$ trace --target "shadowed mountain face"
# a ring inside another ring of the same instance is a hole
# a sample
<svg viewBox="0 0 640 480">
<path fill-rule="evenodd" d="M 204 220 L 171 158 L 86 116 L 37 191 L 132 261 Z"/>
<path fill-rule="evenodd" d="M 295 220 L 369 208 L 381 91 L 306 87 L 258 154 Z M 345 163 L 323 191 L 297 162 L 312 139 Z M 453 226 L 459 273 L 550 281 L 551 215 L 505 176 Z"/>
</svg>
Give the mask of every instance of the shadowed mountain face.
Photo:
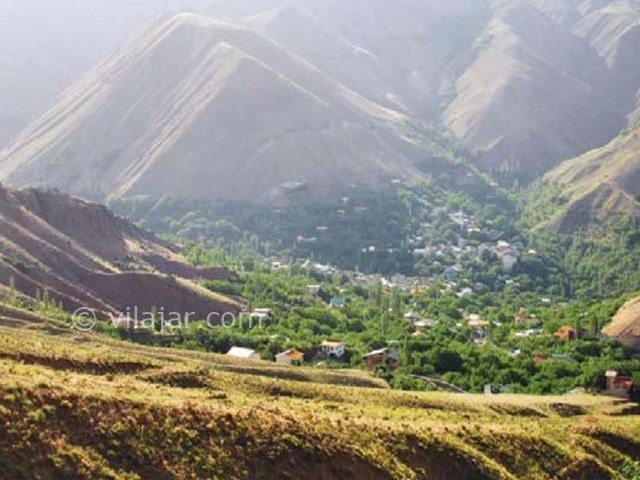
<svg viewBox="0 0 640 480">
<path fill-rule="evenodd" d="M 413 0 L 386 2 L 366 0 L 252 0 L 243 2 L 218 0 L 206 10 L 211 17 L 184 14 L 165 18 L 60 96 L 52 108 L 22 132 L 0 157 L 0 179 L 13 183 L 42 183 L 97 197 L 171 193 L 198 199 L 276 202 L 294 191 L 307 190 L 317 197 L 337 193 L 355 182 L 375 187 L 393 179 L 424 175 L 415 165 L 442 155 L 434 131 L 446 132 L 466 147 L 479 167 L 504 179 L 532 180 L 564 160 L 607 143 L 639 112 L 640 70 L 635 52 L 640 48 L 640 9 L 631 1 L 585 2 L 566 0 L 492 1 L 462 0 L 450 3 Z"/>
<path fill-rule="evenodd" d="M 233 274 L 223 269 L 200 269 L 190 266 L 172 247 L 113 214 L 103 206 L 82 201 L 56 192 L 35 190 L 13 191 L 0 187 L 0 290 L 14 286 L 17 293 L 33 298 L 47 290 L 51 297 L 71 311 L 83 307 L 114 314 L 138 307 L 139 312 L 149 312 L 152 307 L 163 308 L 168 312 L 195 312 L 203 318 L 212 312 L 239 312 L 242 307 L 233 300 L 211 294 L 191 281 L 201 278 L 228 279 Z"/>
</svg>

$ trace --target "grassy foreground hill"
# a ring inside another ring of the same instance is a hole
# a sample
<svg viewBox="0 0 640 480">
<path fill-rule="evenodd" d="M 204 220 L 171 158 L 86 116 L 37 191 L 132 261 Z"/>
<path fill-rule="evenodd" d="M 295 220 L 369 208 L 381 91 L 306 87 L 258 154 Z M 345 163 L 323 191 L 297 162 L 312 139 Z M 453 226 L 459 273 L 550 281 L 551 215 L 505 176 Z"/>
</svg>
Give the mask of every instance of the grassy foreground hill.
<svg viewBox="0 0 640 480">
<path fill-rule="evenodd" d="M 10 479 L 108 478 L 329 479 L 585 479 L 634 478 L 618 474 L 623 468 L 632 469 L 640 457 L 638 406 L 600 397 L 586 396 L 557 397 L 487 396 L 406 393 L 388 390 L 383 383 L 361 373 L 285 367 L 260 362 L 244 364 L 219 355 L 144 347 L 96 336 L 80 335 L 58 330 L 57 336 L 31 327 L 18 330 L 0 327 L 0 477 Z"/>
</svg>

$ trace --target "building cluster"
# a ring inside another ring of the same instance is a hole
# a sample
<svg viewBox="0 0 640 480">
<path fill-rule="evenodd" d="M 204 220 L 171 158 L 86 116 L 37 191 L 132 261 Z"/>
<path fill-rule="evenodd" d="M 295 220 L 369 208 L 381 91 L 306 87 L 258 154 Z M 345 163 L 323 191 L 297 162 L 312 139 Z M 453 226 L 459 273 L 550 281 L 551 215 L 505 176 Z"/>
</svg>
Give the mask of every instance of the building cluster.
<svg viewBox="0 0 640 480">
<path fill-rule="evenodd" d="M 399 366 L 400 358 L 395 345 L 374 350 L 362 356 L 367 368 L 372 371 L 382 367 L 392 370 Z M 315 354 L 312 354 L 317 361 L 330 360 L 339 362 L 344 360 L 347 352 L 347 348 L 345 342 L 339 340 L 327 339 L 322 342 L 316 349 Z M 299 350 L 293 348 L 284 351 L 275 355 L 275 363 L 281 365 L 302 365 L 305 360 L 305 353 Z M 227 356 L 247 361 L 261 361 L 260 354 L 254 350 L 243 347 L 234 346 L 227 352 Z"/>
</svg>

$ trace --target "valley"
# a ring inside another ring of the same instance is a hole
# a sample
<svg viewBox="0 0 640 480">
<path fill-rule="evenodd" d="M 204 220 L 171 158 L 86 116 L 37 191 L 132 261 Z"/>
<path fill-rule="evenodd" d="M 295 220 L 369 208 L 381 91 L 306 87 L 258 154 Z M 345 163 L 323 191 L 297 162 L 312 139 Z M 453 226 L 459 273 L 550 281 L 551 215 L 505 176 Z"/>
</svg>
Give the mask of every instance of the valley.
<svg viewBox="0 0 640 480">
<path fill-rule="evenodd" d="M 17 2 L 0 2 L 0 479 L 234 479 L 639 480 L 640 289 L 640 6 L 636 0 L 394 0 L 208 0 Z"/>
</svg>

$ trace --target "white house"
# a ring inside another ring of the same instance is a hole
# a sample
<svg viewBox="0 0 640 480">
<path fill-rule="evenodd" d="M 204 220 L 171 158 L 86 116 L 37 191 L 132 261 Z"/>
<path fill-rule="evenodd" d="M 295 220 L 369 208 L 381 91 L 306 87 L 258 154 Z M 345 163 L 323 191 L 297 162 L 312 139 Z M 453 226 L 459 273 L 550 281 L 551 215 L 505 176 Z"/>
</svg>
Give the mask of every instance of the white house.
<svg viewBox="0 0 640 480">
<path fill-rule="evenodd" d="M 518 262 L 518 256 L 517 252 L 513 246 L 509 243 L 505 241 L 499 241 L 493 249 L 494 252 L 498 257 L 502 263 L 504 271 L 511 271 Z"/>
<path fill-rule="evenodd" d="M 471 295 L 475 292 L 470 287 L 466 287 L 456 294 L 459 298 L 463 298 L 462 297 Z"/>
<path fill-rule="evenodd" d="M 482 319 L 481 315 L 477 314 L 469 314 L 466 318 L 468 322 L 473 323 L 481 321 Z"/>
<path fill-rule="evenodd" d="M 426 319 L 424 320 L 420 320 L 415 322 L 413 325 L 415 328 L 420 329 L 431 328 L 439 324 L 438 320 Z"/>
<path fill-rule="evenodd" d="M 483 329 L 489 326 L 489 322 L 481 319 L 476 319 L 474 320 L 469 320 L 468 325 L 470 329 L 476 329 L 474 330 Z"/>
<path fill-rule="evenodd" d="M 271 270 L 274 271 L 282 270 L 288 266 L 281 261 L 273 260 L 275 261 L 271 261 L 270 266 Z"/>
<path fill-rule="evenodd" d="M 415 325 L 417 321 L 418 322 L 422 320 L 422 317 L 418 314 L 416 312 L 410 311 L 404 315 L 404 319 L 412 325 Z"/>
<path fill-rule="evenodd" d="M 267 320 L 271 317 L 272 313 L 272 310 L 268 308 L 256 308 L 250 313 L 250 317 L 253 319 L 257 319 L 261 322 Z"/>
<path fill-rule="evenodd" d="M 307 288 L 309 294 L 314 296 L 319 294 L 319 293 L 321 289 L 321 285 L 308 285 Z"/>
<path fill-rule="evenodd" d="M 331 341 L 327 340 L 323 341 L 320 347 L 320 351 L 325 355 L 329 356 L 333 356 L 337 358 L 341 358 L 345 352 L 345 343 L 340 341 Z"/>
<path fill-rule="evenodd" d="M 260 358 L 259 354 L 255 351 L 251 349 L 241 347 L 237 347 L 233 346 L 227 353 L 227 355 L 233 357 L 248 360 L 259 360 Z"/>
</svg>

